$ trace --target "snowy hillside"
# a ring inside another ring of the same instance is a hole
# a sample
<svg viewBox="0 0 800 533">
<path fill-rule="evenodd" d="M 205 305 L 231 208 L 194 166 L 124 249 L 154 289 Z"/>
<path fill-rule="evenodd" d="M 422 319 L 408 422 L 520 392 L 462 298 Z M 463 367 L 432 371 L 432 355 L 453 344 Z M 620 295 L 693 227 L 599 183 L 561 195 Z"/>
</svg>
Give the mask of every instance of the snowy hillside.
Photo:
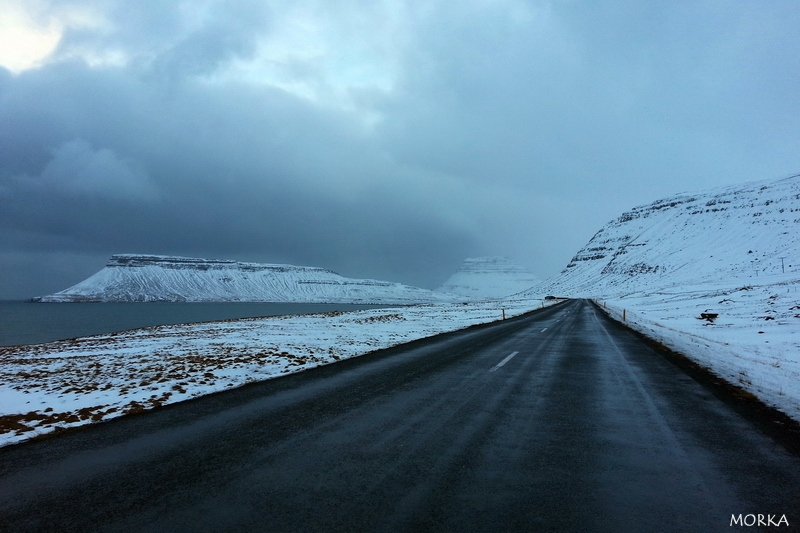
<svg viewBox="0 0 800 533">
<path fill-rule="evenodd" d="M 331 271 L 320 268 L 272 264 L 244 263 L 232 261 L 146 255 L 113 255 L 105 268 L 74 286 L 54 294 L 37 298 L 43 302 L 123 301 L 228 301 L 330 303 L 412 303 L 452 301 L 455 297 L 396 283 L 345 278 Z"/>
<path fill-rule="evenodd" d="M 513 264 L 509 259 L 502 257 L 467 258 L 458 271 L 454 274 L 435 291 L 440 292 L 464 295 L 474 299 L 500 298 L 521 292 L 541 282 L 539 278 L 523 267 Z"/>
<path fill-rule="evenodd" d="M 752 183 L 694 194 L 682 194 L 633 209 L 603 227 L 559 274 L 523 294 L 532 294 L 595 298 L 613 317 L 682 354 L 729 382 L 737 385 L 800 422 L 800 175 L 785 179 Z M 716 315 L 714 319 L 702 320 L 701 313 Z"/>
<path fill-rule="evenodd" d="M 696 194 L 682 194 L 633 209 L 603 227 L 573 258 L 561 273 L 536 288 L 533 292 L 575 296 L 608 297 L 721 280 L 748 280 L 771 275 L 800 276 L 800 175 L 786 179 L 724 188 Z"/>
</svg>

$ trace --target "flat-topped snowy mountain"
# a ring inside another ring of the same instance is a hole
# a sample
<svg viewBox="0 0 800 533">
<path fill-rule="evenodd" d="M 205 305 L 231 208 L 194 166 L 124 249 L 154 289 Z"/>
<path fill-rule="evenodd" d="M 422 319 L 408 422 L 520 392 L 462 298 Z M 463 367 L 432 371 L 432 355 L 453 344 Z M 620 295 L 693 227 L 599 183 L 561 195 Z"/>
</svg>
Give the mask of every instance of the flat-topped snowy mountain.
<svg viewBox="0 0 800 533">
<path fill-rule="evenodd" d="M 465 260 L 459 270 L 454 274 L 443 284 L 435 290 L 438 292 L 456 294 L 467 296 L 472 299 L 481 299 L 500 298 L 521 292 L 541 282 L 537 276 L 523 267 L 513 264 L 509 259 L 502 257 L 483 257 L 479 258 L 469 258 Z"/>
<path fill-rule="evenodd" d="M 584 248 L 579 251 L 560 274 L 536 287 L 531 293 L 574 296 L 611 297 L 690 285 L 738 280 L 751 280 L 776 275 L 796 278 L 800 272 L 800 175 L 789 178 L 726 187 L 695 194 L 681 194 L 632 209 L 600 229 Z"/>
<path fill-rule="evenodd" d="M 396 283 L 362 279 L 349 279 L 322 268 L 272 264 L 245 263 L 234 261 L 148 255 L 113 255 L 105 268 L 78 284 L 57 293 L 35 299 L 42 302 L 134 302 L 157 301 L 217 302 L 230 301 L 255 302 L 351 303 L 403 304 L 453 301 L 456 297 Z"/>
</svg>

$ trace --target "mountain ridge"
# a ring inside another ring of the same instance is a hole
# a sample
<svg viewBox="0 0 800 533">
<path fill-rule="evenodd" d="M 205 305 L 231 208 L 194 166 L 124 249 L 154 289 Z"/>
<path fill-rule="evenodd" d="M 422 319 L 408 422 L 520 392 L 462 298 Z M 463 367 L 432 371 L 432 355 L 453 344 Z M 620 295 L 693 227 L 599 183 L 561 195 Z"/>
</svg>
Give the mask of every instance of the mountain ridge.
<svg viewBox="0 0 800 533">
<path fill-rule="evenodd" d="M 457 297 L 397 283 L 366 279 L 350 279 L 324 268 L 278 264 L 239 262 L 231 260 L 210 259 L 140 254 L 114 254 L 104 268 L 80 283 L 62 291 L 33 299 L 39 302 L 138 302 L 161 301 L 204 302 L 231 302 L 356 303 L 402 304 L 456 301 Z"/>
<path fill-rule="evenodd" d="M 571 260 L 562 271 L 524 294 L 545 293 L 579 297 L 608 297 L 687 284 L 715 282 L 724 279 L 744 281 L 763 275 L 792 274 L 796 276 L 800 267 L 800 174 L 788 178 L 758 181 L 739 185 L 722 187 L 695 193 L 681 193 L 633 208 L 603 226 Z"/>
</svg>

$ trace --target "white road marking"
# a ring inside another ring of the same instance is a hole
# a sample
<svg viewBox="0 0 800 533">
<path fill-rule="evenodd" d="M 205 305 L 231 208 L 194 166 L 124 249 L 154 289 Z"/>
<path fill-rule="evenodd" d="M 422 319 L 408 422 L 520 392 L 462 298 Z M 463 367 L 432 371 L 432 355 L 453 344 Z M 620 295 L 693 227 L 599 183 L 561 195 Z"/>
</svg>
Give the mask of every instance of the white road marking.
<svg viewBox="0 0 800 533">
<path fill-rule="evenodd" d="M 514 351 L 500 362 L 489 370 L 490 372 L 494 372 L 495 371 L 506 364 L 512 358 L 519 353 L 518 351 Z"/>
</svg>

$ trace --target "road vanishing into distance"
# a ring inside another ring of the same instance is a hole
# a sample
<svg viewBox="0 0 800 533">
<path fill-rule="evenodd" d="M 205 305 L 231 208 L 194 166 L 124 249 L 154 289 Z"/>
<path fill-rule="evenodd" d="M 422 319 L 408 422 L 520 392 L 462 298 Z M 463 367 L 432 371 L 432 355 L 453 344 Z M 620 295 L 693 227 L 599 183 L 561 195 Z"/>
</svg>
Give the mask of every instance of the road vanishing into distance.
<svg viewBox="0 0 800 533">
<path fill-rule="evenodd" d="M 0 449 L 0 531 L 68 532 L 73 531 L 156 532 L 493 531 L 702 532 L 731 531 L 731 515 L 762 514 L 787 521 L 761 530 L 796 531 L 800 525 L 800 458 L 640 339 L 608 318 L 590 302 L 574 300 L 506 321 L 431 338 L 343 362 L 93 426 L 45 440 Z M 756 530 L 760 528 L 734 525 L 733 529 Z"/>
</svg>

